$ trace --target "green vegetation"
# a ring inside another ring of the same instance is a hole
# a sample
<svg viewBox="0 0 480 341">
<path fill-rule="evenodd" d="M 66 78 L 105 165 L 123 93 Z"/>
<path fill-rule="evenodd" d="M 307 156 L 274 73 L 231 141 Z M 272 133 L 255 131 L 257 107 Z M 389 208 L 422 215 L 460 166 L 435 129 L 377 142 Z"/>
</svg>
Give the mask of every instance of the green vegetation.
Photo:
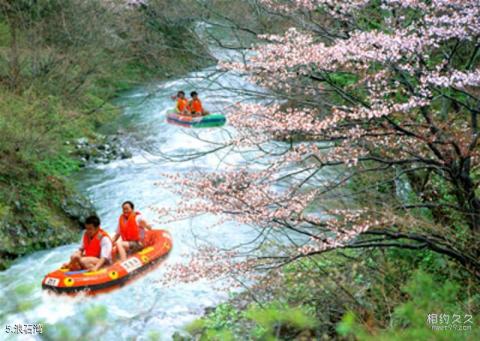
<svg viewBox="0 0 480 341">
<path fill-rule="evenodd" d="M 377 340 L 474 340 L 479 338 L 478 315 L 480 308 L 480 291 L 468 274 L 459 272 L 447 258 L 428 251 L 415 254 L 408 251 L 394 249 L 382 251 L 345 252 L 339 251 L 320 257 L 312 257 L 295 262 L 272 274 L 249 292 L 241 294 L 224 304 L 219 305 L 215 310 L 186 328 L 189 336 L 181 337 L 177 334 L 177 339 L 223 340 L 228 339 L 260 340 L 331 339 L 341 337 L 346 339 Z M 453 326 L 451 331 L 432 330 L 436 326 Z M 246 308 L 242 305 L 245 300 L 250 302 Z M 454 330 L 453 328 L 466 328 L 467 330 Z M 470 315 L 472 320 L 467 322 Z"/>
<path fill-rule="evenodd" d="M 476 295 L 462 300 L 459 284 L 451 281 L 441 282 L 436 282 L 433 276 L 418 270 L 403 288 L 404 293 L 408 295 L 408 300 L 394 308 L 392 315 L 391 327 L 387 330 L 368 330 L 366 326 L 360 322 L 353 312 L 346 313 L 337 329 L 340 335 L 344 336 L 353 335 L 360 340 L 370 340 L 374 338 L 378 340 L 401 340 L 420 339 L 455 340 L 476 339 L 480 338 L 480 329 L 475 325 L 476 321 L 468 307 L 475 303 L 478 309 L 480 295 Z M 445 326 L 454 328 L 442 331 L 433 330 L 431 326 Z"/>
</svg>

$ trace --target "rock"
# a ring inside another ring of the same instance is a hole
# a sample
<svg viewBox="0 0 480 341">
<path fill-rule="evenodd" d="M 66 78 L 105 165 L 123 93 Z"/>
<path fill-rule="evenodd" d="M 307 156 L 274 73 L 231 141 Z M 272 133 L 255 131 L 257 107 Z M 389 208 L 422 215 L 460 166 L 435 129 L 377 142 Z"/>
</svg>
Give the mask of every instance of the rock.
<svg viewBox="0 0 480 341">
<path fill-rule="evenodd" d="M 84 196 L 78 193 L 70 195 L 63 198 L 61 202 L 61 207 L 64 212 L 71 218 L 79 223 L 79 226 L 83 225 L 83 224 L 88 216 L 96 213 L 92 203 Z"/>
<path fill-rule="evenodd" d="M 106 136 L 102 134 L 98 133 L 94 133 L 93 136 L 94 134 L 94 139 L 97 143 L 98 142 L 102 141 L 106 139 Z"/>
<path fill-rule="evenodd" d="M 194 338 L 185 332 L 183 331 L 176 331 L 172 336 L 172 340 L 177 341 L 188 341 L 195 340 L 195 338 Z"/>
<path fill-rule="evenodd" d="M 206 307 L 204 310 L 204 315 L 207 315 L 215 311 L 215 307 Z"/>
<path fill-rule="evenodd" d="M 121 153 L 121 159 L 125 159 L 130 158 L 133 156 L 131 152 L 127 151 L 125 151 Z"/>
<path fill-rule="evenodd" d="M 22 205 L 20 201 L 14 201 L 15 208 L 18 210 L 21 210 L 22 209 Z"/>
<path fill-rule="evenodd" d="M 84 138 L 80 138 L 76 140 L 77 144 L 80 145 L 88 145 L 89 143 L 87 138 L 83 137 Z"/>
<path fill-rule="evenodd" d="M 132 157 L 132 153 L 121 145 L 122 140 L 118 135 L 121 131 L 119 128 L 119 133 L 115 135 L 103 136 L 105 135 L 96 134 L 95 141 L 101 143 L 91 144 L 86 138 L 76 139 L 77 144 L 75 146 L 76 150 L 72 154 L 77 156 L 82 166 L 85 166 L 92 162 L 97 164 L 102 163 L 104 164 L 117 159 L 127 159 Z"/>
<path fill-rule="evenodd" d="M 102 156 L 102 151 L 101 151 L 97 149 L 91 149 L 89 154 L 91 159 L 97 158 Z"/>
</svg>

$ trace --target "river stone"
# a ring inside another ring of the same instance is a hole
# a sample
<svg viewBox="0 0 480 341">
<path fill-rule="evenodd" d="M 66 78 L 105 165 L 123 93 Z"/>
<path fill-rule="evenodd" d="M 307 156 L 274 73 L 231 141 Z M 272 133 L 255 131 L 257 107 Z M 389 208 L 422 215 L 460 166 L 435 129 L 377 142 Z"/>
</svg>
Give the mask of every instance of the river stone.
<svg viewBox="0 0 480 341">
<path fill-rule="evenodd" d="M 172 340 L 175 341 L 187 341 L 196 340 L 193 337 L 184 331 L 176 331 L 172 336 Z"/>
<path fill-rule="evenodd" d="M 132 157 L 132 153 L 122 145 L 122 139 L 119 138 L 118 134 L 105 136 L 104 135 L 96 134 L 96 141 L 102 143 L 90 144 L 86 138 L 81 138 L 76 140 L 76 146 L 75 144 L 76 151 L 71 153 L 78 158 L 81 167 L 85 167 L 90 163 L 105 164 L 111 161 L 119 159 L 127 159 Z"/>
<path fill-rule="evenodd" d="M 207 315 L 215 311 L 216 307 L 206 307 L 204 310 L 204 315 Z"/>
<path fill-rule="evenodd" d="M 122 152 L 121 157 L 123 159 L 127 159 L 132 157 L 132 153 L 128 151 L 124 151 L 126 152 Z"/>
<path fill-rule="evenodd" d="M 82 145 L 88 145 L 88 139 L 84 137 L 80 138 L 76 140 L 77 144 Z"/>
<path fill-rule="evenodd" d="M 66 214 L 71 218 L 79 223 L 79 225 L 83 225 L 87 217 L 96 213 L 92 203 L 84 196 L 78 193 L 70 195 L 63 198 L 61 202 L 61 207 Z"/>
</svg>

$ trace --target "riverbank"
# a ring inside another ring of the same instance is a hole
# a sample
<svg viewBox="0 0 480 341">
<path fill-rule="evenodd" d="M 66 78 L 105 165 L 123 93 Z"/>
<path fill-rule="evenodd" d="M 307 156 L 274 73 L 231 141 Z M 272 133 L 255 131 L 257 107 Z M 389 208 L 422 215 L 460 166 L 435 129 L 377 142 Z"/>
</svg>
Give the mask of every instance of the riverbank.
<svg viewBox="0 0 480 341">
<path fill-rule="evenodd" d="M 171 16 L 168 22 L 157 20 L 155 28 L 145 26 L 150 23 L 143 21 L 152 14 L 140 8 L 134 8 L 121 12 L 122 19 L 133 25 L 128 33 L 121 33 L 125 26 L 106 12 L 86 29 L 103 33 L 102 27 L 111 24 L 115 34 L 129 34 L 120 44 L 113 47 L 108 44 L 99 48 L 98 35 L 85 37 L 81 30 L 69 31 L 71 43 L 54 28 L 37 38 L 42 41 L 33 47 L 30 41 L 33 27 L 12 24 L 9 20 L 0 21 L 0 50 L 5 52 L 6 59 L 0 61 L 6 67 L 0 71 L 0 133 L 2 137 L 0 154 L 0 270 L 4 270 L 17 258 L 35 251 L 53 247 L 78 240 L 84 218 L 95 212 L 94 206 L 68 179 L 70 175 L 92 162 L 106 163 L 113 159 L 130 157 L 129 151 L 122 146 L 116 146 L 117 140 L 98 134 L 99 127 L 121 114 L 121 109 L 112 104 L 119 93 L 149 81 L 166 79 L 200 69 L 214 61 L 192 33 L 192 22 L 181 26 Z M 68 12 L 71 4 L 67 3 L 59 8 L 45 8 L 43 16 L 34 23 L 49 30 L 58 15 L 72 15 L 65 30 L 73 29 L 73 25 L 88 25 Z M 35 8 L 16 8 L 6 13 L 16 18 L 23 11 L 34 11 Z M 156 57 L 148 58 L 140 49 L 147 46 Z M 76 9 L 85 12 L 99 10 L 86 4 L 84 8 Z M 79 49 L 76 44 L 81 40 L 84 45 Z M 167 33 L 175 29 L 176 36 Z M 153 38 L 155 45 L 148 45 Z"/>
<path fill-rule="evenodd" d="M 403 250 L 365 251 L 348 250 L 302 259 L 270 272 L 255 285 L 236 295 L 226 302 L 205 310 L 204 316 L 190 324 L 173 336 L 174 340 L 216 339 L 221 340 L 319 340 L 342 339 L 377 340 L 416 339 L 437 339 L 439 335 L 427 318 L 434 311 L 444 311 L 448 314 L 461 311 L 463 316 L 477 316 L 478 310 L 474 303 L 476 294 L 475 284 L 467 274 L 456 272 L 455 264 L 447 258 L 426 250 L 416 254 Z M 462 330 L 442 330 L 442 338 L 452 340 L 477 339 L 480 334 L 480 329 L 476 326 Z"/>
</svg>

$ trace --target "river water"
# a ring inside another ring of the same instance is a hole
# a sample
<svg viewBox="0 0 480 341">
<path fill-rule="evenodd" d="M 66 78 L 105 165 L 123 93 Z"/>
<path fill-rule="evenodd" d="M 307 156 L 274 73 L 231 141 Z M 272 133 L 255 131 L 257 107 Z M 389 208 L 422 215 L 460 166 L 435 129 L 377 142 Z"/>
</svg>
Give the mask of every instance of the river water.
<svg viewBox="0 0 480 341">
<path fill-rule="evenodd" d="M 158 225 L 155 207 L 163 206 L 173 207 L 179 198 L 155 184 L 166 180 L 160 175 L 199 171 L 212 171 L 236 166 L 245 161 L 238 155 L 221 151 L 187 162 L 166 161 L 160 154 L 183 155 L 211 148 L 210 144 L 201 140 L 221 142 L 234 132 L 229 127 L 195 130 L 200 136 L 194 136 L 192 130 L 170 125 L 165 122 L 165 114 L 174 104 L 170 97 L 181 89 L 188 93 L 192 90 L 199 91 L 205 107 L 212 112 L 227 112 L 238 100 L 248 100 L 248 92 L 262 91 L 232 73 L 218 73 L 214 66 L 176 80 L 154 83 L 135 89 L 122 95 L 117 104 L 123 107 L 123 113 L 116 121 L 106 126 L 105 130 L 121 130 L 133 153 L 132 158 L 86 168 L 73 177 L 78 188 L 91 199 L 102 221 L 102 227 L 112 234 L 115 230 L 121 203 L 126 200 L 134 201 L 137 209 L 157 228 L 167 229 L 172 234 L 174 247 L 166 261 L 153 271 L 121 289 L 94 297 L 63 297 L 50 294 L 41 290 L 41 282 L 45 274 L 59 267 L 77 247 L 77 243 L 35 253 L 17 260 L 9 269 L 0 273 L 0 321 L 4 323 L 0 332 L 0 338 L 27 340 L 40 337 L 5 334 L 5 327 L 17 324 L 30 324 L 43 323 L 44 332 L 57 338 L 66 339 L 61 330 L 67 330 L 72 339 L 90 339 L 92 335 L 86 334 L 91 318 L 103 321 L 92 333 L 101 340 L 126 339 L 144 340 L 156 335 L 162 339 L 170 339 L 173 333 L 204 313 L 205 309 L 228 299 L 231 292 L 217 289 L 213 283 L 203 281 L 166 287 L 158 283 L 164 274 L 166 264 L 180 262 L 185 259 L 184 255 L 194 252 L 198 241 L 214 241 L 216 245 L 227 247 L 251 240 L 252 232 L 249 227 L 231 223 L 224 223 L 215 227 L 216 217 L 203 216 L 164 225 Z M 228 55 L 223 51 L 216 51 L 216 56 L 224 58 Z M 236 93 L 233 89 L 242 89 L 243 95 Z"/>
</svg>

